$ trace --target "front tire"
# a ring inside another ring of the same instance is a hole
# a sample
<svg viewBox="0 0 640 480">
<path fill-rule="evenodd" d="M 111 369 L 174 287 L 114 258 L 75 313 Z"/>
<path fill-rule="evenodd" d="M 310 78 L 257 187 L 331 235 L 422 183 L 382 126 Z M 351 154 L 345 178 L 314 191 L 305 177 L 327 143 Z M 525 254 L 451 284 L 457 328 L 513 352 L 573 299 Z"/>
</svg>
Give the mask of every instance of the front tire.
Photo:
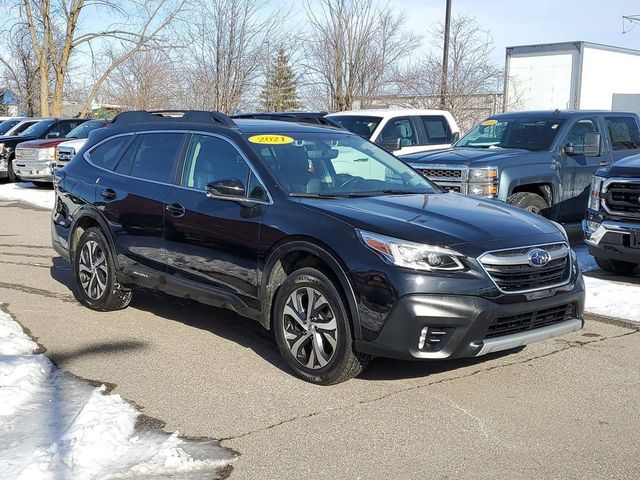
<svg viewBox="0 0 640 480">
<path fill-rule="evenodd" d="M 507 203 L 526 210 L 533 213 L 540 214 L 541 212 L 549 207 L 543 197 L 534 193 L 526 192 L 519 192 L 509 196 Z"/>
<path fill-rule="evenodd" d="M 303 268 L 289 275 L 277 292 L 274 311 L 273 326 L 276 343 L 285 362 L 302 379 L 316 384 L 329 385 L 343 382 L 360 374 L 369 362 L 369 356 L 355 352 L 350 322 L 345 299 L 326 275 L 313 268 Z"/>
<path fill-rule="evenodd" d="M 115 274 L 115 263 L 107 241 L 102 231 L 98 228 L 93 227 L 86 230 L 79 240 L 73 255 L 73 269 L 75 282 L 76 296 L 81 303 L 89 308 L 99 311 L 112 311 L 122 309 L 128 306 L 132 297 L 132 291 L 119 284 Z"/>
<path fill-rule="evenodd" d="M 10 159 L 9 157 L 7 168 L 8 180 L 10 183 L 14 183 L 18 181 L 19 180 L 15 172 L 13 165 L 15 158 L 16 157 L 11 157 Z"/>
<path fill-rule="evenodd" d="M 635 263 L 621 261 L 612 259 L 607 259 L 599 257 L 595 257 L 595 260 L 599 267 L 606 272 L 623 275 L 631 274 L 639 265 Z"/>
</svg>

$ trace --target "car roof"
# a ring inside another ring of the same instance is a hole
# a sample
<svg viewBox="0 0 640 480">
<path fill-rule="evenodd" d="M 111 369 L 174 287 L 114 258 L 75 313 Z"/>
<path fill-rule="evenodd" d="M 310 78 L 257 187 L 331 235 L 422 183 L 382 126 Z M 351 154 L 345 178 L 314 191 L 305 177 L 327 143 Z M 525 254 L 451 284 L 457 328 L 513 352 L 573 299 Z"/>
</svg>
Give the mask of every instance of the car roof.
<svg viewBox="0 0 640 480">
<path fill-rule="evenodd" d="M 445 110 L 431 109 L 370 109 L 354 110 L 331 113 L 327 115 L 328 117 L 337 116 L 345 116 L 358 115 L 375 116 L 388 117 L 392 116 L 409 115 L 450 115 L 450 112 Z"/>
<path fill-rule="evenodd" d="M 251 119 L 234 119 L 241 133 L 251 134 L 252 133 L 297 133 L 301 132 L 308 133 L 325 133 L 329 132 L 338 133 L 350 133 L 342 129 L 326 125 L 305 123 L 289 122 L 285 122 L 277 120 Z"/>
<path fill-rule="evenodd" d="M 534 111 L 530 111 L 510 112 L 493 115 L 489 118 L 499 119 L 504 118 L 506 119 L 515 117 L 520 118 L 534 118 L 547 117 L 551 118 L 553 117 L 565 119 L 584 115 L 607 114 L 611 115 L 615 114 L 632 115 L 634 116 L 638 114 L 632 112 L 601 110 L 538 110 Z"/>
</svg>

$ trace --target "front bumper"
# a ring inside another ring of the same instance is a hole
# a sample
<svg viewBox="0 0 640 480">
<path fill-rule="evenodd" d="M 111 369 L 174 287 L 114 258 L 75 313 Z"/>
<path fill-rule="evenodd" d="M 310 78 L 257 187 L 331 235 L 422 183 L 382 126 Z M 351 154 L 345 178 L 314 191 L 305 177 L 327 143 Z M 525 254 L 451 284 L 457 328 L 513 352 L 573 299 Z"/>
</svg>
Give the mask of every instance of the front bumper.
<svg viewBox="0 0 640 480">
<path fill-rule="evenodd" d="M 584 283 L 581 275 L 570 290 L 558 292 L 552 296 L 536 300 L 501 305 L 485 297 L 458 295 L 411 294 L 400 298 L 376 339 L 371 341 L 356 340 L 356 350 L 376 356 L 404 359 L 446 359 L 479 356 L 524 345 L 580 330 L 583 325 L 584 303 Z M 420 349 L 421 337 L 426 327 L 426 340 Z"/>
<path fill-rule="evenodd" d="M 53 166 L 51 161 L 25 162 L 27 161 L 14 160 L 14 170 L 16 174 L 20 179 L 30 181 L 53 182 Z"/>
<path fill-rule="evenodd" d="M 583 219 L 582 226 L 585 237 L 585 242 L 588 247 L 589 253 L 595 257 L 618 260 L 633 263 L 640 263 L 640 246 L 633 246 L 635 242 L 640 242 L 640 222 L 633 222 L 610 220 L 604 220 L 600 223 Z"/>
</svg>

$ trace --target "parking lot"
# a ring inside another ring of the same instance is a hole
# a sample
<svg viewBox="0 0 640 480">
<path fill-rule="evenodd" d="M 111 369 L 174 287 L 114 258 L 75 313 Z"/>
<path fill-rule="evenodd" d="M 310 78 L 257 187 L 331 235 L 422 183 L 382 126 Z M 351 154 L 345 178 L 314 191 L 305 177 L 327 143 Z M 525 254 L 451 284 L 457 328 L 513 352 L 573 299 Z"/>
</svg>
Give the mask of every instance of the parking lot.
<svg viewBox="0 0 640 480">
<path fill-rule="evenodd" d="M 80 306 L 71 294 L 69 265 L 49 247 L 49 212 L 16 201 L 0 203 L 0 302 L 46 350 L 47 356 L 63 369 L 84 378 L 115 385 L 114 391 L 141 407 L 144 414 L 166 422 L 166 429 L 188 436 L 217 438 L 240 454 L 230 478 L 498 478 L 638 478 L 640 474 L 640 417 L 635 400 L 640 387 L 640 344 L 636 326 L 590 315 L 582 332 L 529 346 L 522 350 L 472 360 L 424 363 L 377 359 L 362 377 L 333 387 L 316 387 L 290 375 L 266 332 L 254 322 L 231 313 L 156 293 L 138 291 L 130 308 L 114 313 L 98 313 Z"/>
</svg>

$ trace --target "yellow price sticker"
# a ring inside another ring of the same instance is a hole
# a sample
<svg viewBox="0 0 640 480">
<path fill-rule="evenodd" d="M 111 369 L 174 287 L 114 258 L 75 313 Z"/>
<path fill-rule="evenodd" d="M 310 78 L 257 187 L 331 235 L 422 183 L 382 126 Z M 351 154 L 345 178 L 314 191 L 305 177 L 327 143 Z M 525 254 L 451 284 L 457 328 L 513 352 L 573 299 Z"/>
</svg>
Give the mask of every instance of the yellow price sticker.
<svg viewBox="0 0 640 480">
<path fill-rule="evenodd" d="M 259 135 L 255 135 L 248 138 L 249 142 L 259 144 L 268 144 L 272 145 L 285 144 L 289 144 L 294 142 L 294 139 L 290 137 L 282 135 L 268 134 L 263 134 Z"/>
<path fill-rule="evenodd" d="M 498 123 L 498 121 L 494 119 L 491 119 L 481 122 L 482 127 L 483 126 L 490 126 L 494 125 Z"/>
</svg>

